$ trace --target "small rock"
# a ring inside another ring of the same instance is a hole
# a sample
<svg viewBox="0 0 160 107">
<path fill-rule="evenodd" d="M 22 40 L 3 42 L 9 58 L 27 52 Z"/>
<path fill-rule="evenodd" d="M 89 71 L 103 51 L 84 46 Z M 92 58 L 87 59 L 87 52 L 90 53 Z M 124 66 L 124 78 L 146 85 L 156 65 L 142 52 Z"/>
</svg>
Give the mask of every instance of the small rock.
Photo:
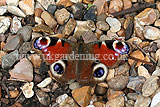
<svg viewBox="0 0 160 107">
<path fill-rule="evenodd" d="M 157 19 L 154 24 L 154 26 L 159 27 L 160 27 L 160 19 Z"/>
<path fill-rule="evenodd" d="M 97 22 L 100 21 L 106 21 L 107 15 L 103 13 L 97 16 Z"/>
<path fill-rule="evenodd" d="M 66 99 L 66 98 L 70 97 L 66 94 L 62 94 L 64 95 L 61 95 L 56 98 L 56 102 L 59 104 L 63 103 Z"/>
<path fill-rule="evenodd" d="M 135 100 L 133 101 L 137 100 L 138 94 L 136 93 L 129 93 L 128 92 L 127 97 L 129 100 Z"/>
<path fill-rule="evenodd" d="M 157 83 L 157 80 L 160 79 L 156 76 L 152 76 L 146 80 L 142 88 L 142 94 L 144 97 L 148 97 L 154 93 L 157 89 L 159 87 Z"/>
<path fill-rule="evenodd" d="M 50 4 L 47 9 L 48 13 L 51 13 L 49 14 L 54 15 L 57 9 L 57 6 L 53 4 Z"/>
<path fill-rule="evenodd" d="M 19 6 L 22 11 L 27 15 L 31 15 L 34 14 L 34 4 L 35 4 L 34 0 L 22 0 L 19 2 Z"/>
<path fill-rule="evenodd" d="M 150 3 L 154 3 L 156 1 L 154 0 L 144 0 L 145 2 Z"/>
<path fill-rule="evenodd" d="M 0 15 L 4 15 L 7 11 L 7 6 L 0 6 Z"/>
<path fill-rule="evenodd" d="M 15 102 L 13 106 L 12 104 L 12 107 L 23 107 L 23 105 L 21 103 L 17 102 Z"/>
<path fill-rule="evenodd" d="M 94 6 L 91 6 L 85 14 L 84 16 L 84 20 L 92 20 L 94 23 L 97 19 L 97 15 L 96 17 L 97 13 L 97 7 L 93 5 Z"/>
<path fill-rule="evenodd" d="M 76 89 L 72 91 L 72 95 L 74 99 L 81 107 L 85 107 L 89 104 L 91 96 L 90 93 L 91 91 L 91 87 L 87 86 L 84 86 L 84 87 Z M 84 92 L 83 93 L 83 94 L 80 93 Z"/>
<path fill-rule="evenodd" d="M 156 11 L 155 13 L 154 9 L 150 8 L 146 8 L 145 10 L 140 13 L 136 16 L 135 15 L 135 20 L 140 21 L 138 22 L 142 25 L 150 25 L 154 23 L 156 19 L 157 15 L 156 17 Z"/>
<path fill-rule="evenodd" d="M 138 75 L 141 76 L 145 77 L 147 79 L 151 77 L 151 76 L 148 71 L 144 66 L 139 66 L 138 69 Z"/>
<path fill-rule="evenodd" d="M 107 80 L 107 81 L 109 88 L 113 89 L 114 90 L 120 90 L 124 89 L 127 85 L 129 80 L 128 76 L 123 76 L 119 75 L 121 76 L 116 76 L 109 80 Z"/>
<path fill-rule="evenodd" d="M 117 32 L 111 32 L 113 31 L 109 30 L 107 32 L 107 38 L 104 40 L 112 40 L 119 37 L 118 36 L 116 33 Z"/>
<path fill-rule="evenodd" d="M 59 10 L 58 9 L 55 13 L 55 16 L 57 20 L 58 23 L 62 25 L 66 23 L 68 21 L 70 17 L 70 13 L 64 8 L 63 8 Z"/>
<path fill-rule="evenodd" d="M 73 5 L 73 3 L 69 0 L 60 0 L 56 5 L 60 6 L 69 7 Z"/>
<path fill-rule="evenodd" d="M 159 103 L 160 103 L 160 98 L 159 100 L 160 96 L 160 92 L 158 92 L 153 98 L 151 104 L 151 106 L 149 107 L 157 107 L 159 106 L 155 106 Z"/>
<path fill-rule="evenodd" d="M 41 25 L 36 26 L 32 28 L 33 32 L 44 32 L 50 34 L 54 34 L 53 30 L 49 27 L 45 25 L 41 24 Z"/>
<path fill-rule="evenodd" d="M 117 75 L 127 75 L 125 76 L 129 75 L 129 71 L 130 67 L 128 64 L 129 63 L 124 63 L 124 64 L 119 66 L 119 67 L 115 69 L 115 74 L 114 72 L 115 77 Z"/>
<path fill-rule="evenodd" d="M 7 55 L 7 53 L 3 51 L 0 51 L 0 66 L 2 63 L 2 57 L 6 55 Z"/>
<path fill-rule="evenodd" d="M 44 20 L 39 17 L 35 17 L 35 22 L 39 25 L 46 23 L 44 21 Z"/>
<path fill-rule="evenodd" d="M 17 33 L 17 32 L 21 27 L 22 29 L 22 26 L 20 20 L 15 16 L 14 15 L 12 22 L 11 23 L 10 30 L 12 33 L 13 34 Z"/>
<path fill-rule="evenodd" d="M 32 15 L 28 15 L 24 18 L 22 18 L 22 22 L 21 20 L 23 26 L 28 26 L 26 25 L 30 26 L 34 26 L 35 24 L 35 18 L 34 17 L 36 16 Z"/>
<path fill-rule="evenodd" d="M 0 34 L 4 34 L 8 29 L 10 25 L 11 21 L 9 17 L 0 16 Z"/>
<path fill-rule="evenodd" d="M 146 80 L 145 77 L 139 76 L 135 77 L 129 77 L 129 82 L 127 86 L 127 88 L 137 91 L 141 92 L 142 88 L 143 85 Z"/>
<path fill-rule="evenodd" d="M 40 88 L 43 88 L 50 84 L 52 80 L 53 79 L 49 77 L 47 78 L 46 78 L 38 84 L 36 85 Z"/>
<path fill-rule="evenodd" d="M 50 28 L 55 28 L 57 25 L 57 23 L 53 16 L 46 11 L 43 11 L 41 15 L 41 17 Z"/>
<path fill-rule="evenodd" d="M 32 90 L 34 85 L 34 83 L 32 82 L 28 83 L 28 82 L 24 84 L 25 85 L 19 88 L 22 90 L 22 91 L 25 97 L 26 98 L 30 98 L 34 95 L 34 91 Z"/>
<path fill-rule="evenodd" d="M 0 6 L 2 6 L 6 5 L 6 0 L 1 0 L 0 2 Z"/>
<path fill-rule="evenodd" d="M 7 52 L 12 51 L 18 49 L 19 49 L 20 45 L 22 45 L 23 41 L 22 37 L 19 35 L 17 35 L 15 36 L 9 40 L 3 48 L 3 50 Z"/>
<path fill-rule="evenodd" d="M 99 86 L 101 85 L 96 85 L 95 91 L 96 95 L 102 95 L 106 93 L 107 92 L 107 88 L 105 87 Z"/>
<path fill-rule="evenodd" d="M 108 72 L 107 80 L 109 80 L 113 78 L 115 73 L 115 69 L 109 69 Z"/>
<path fill-rule="evenodd" d="M 74 90 L 78 88 L 80 88 L 80 86 L 78 82 L 74 82 L 69 85 L 69 89 Z"/>
<path fill-rule="evenodd" d="M 9 12 L 15 15 L 22 17 L 26 17 L 26 16 L 18 7 L 14 6 L 8 6 L 8 8 L 7 8 Z"/>
<path fill-rule="evenodd" d="M 105 103 L 103 102 L 97 101 L 93 103 L 95 107 L 105 107 Z"/>
<path fill-rule="evenodd" d="M 121 22 L 120 24 L 119 20 L 115 19 L 117 18 L 108 17 L 107 16 L 106 21 L 110 26 L 111 28 L 109 29 L 113 32 L 118 32 L 121 28 Z"/>
<path fill-rule="evenodd" d="M 157 2 L 157 8 L 160 12 L 160 2 Z"/>
<path fill-rule="evenodd" d="M 107 92 L 107 99 L 110 100 L 111 100 L 119 96 L 123 96 L 124 95 L 123 91 L 116 91 L 109 88 Z"/>
<path fill-rule="evenodd" d="M 110 2 L 109 9 L 109 13 L 112 13 L 117 12 L 122 10 L 123 6 L 123 4 L 122 0 L 113 0 Z"/>
<path fill-rule="evenodd" d="M 123 2 L 123 10 L 128 9 L 132 7 L 132 1 L 130 0 L 122 0 Z"/>
<path fill-rule="evenodd" d="M 9 99 L 5 98 L 1 98 L 1 102 L 5 104 L 8 104 L 9 103 Z"/>
<path fill-rule="evenodd" d="M 42 61 L 39 55 L 37 54 L 31 54 L 33 55 L 29 56 L 29 59 L 32 63 L 34 67 L 35 68 L 39 68 L 41 64 Z"/>
<path fill-rule="evenodd" d="M 36 89 L 36 95 L 40 103 L 45 106 L 49 106 L 50 102 L 51 102 L 50 97 L 48 94 L 38 89 L 37 91 Z"/>
<path fill-rule="evenodd" d="M 31 81 L 33 80 L 33 68 L 32 63 L 26 58 L 24 58 L 20 60 L 21 61 L 17 63 L 13 69 L 9 72 L 12 78 L 14 78 L 22 80 Z"/>
<path fill-rule="evenodd" d="M 130 39 L 126 41 L 131 44 L 132 47 L 133 45 L 133 49 L 136 49 L 137 48 L 133 43 L 134 40 L 138 45 L 143 42 L 142 41 L 140 38 L 136 37 L 133 37 Z"/>
<path fill-rule="evenodd" d="M 41 15 L 43 11 L 44 10 L 40 8 L 36 8 L 35 11 L 34 15 L 35 13 L 35 17 L 41 17 Z"/>
<path fill-rule="evenodd" d="M 94 4 L 97 8 L 97 13 L 98 11 L 97 15 L 99 15 L 103 13 L 106 13 L 108 10 L 108 6 L 107 1 L 103 0 L 96 0 L 93 2 L 93 6 Z"/>
<path fill-rule="evenodd" d="M 95 33 L 91 32 L 93 31 L 89 31 L 85 33 L 82 37 L 84 41 L 84 43 L 87 43 L 85 44 L 92 42 L 97 41 L 97 37 L 96 37 Z"/>
<path fill-rule="evenodd" d="M 15 98 L 19 95 L 19 91 L 16 89 L 12 91 L 9 91 L 10 95 L 10 98 Z"/>
<path fill-rule="evenodd" d="M 30 42 L 26 42 L 24 43 L 23 43 L 19 49 L 19 53 L 22 54 L 27 54 L 31 49 L 31 43 Z"/>
<path fill-rule="evenodd" d="M 55 1 L 53 0 L 37 0 L 45 9 L 46 11 L 48 7 L 50 4 L 55 4 Z"/>
<path fill-rule="evenodd" d="M 160 67 L 157 66 L 156 69 L 152 74 L 152 76 L 160 76 Z"/>
<path fill-rule="evenodd" d="M 13 66 L 14 63 L 18 60 L 19 56 L 18 50 L 16 50 L 2 57 L 2 68 L 11 68 L 9 67 Z"/>
<path fill-rule="evenodd" d="M 98 21 L 96 24 L 97 28 L 103 31 L 107 31 L 109 28 L 109 26 L 106 22 L 102 21 Z"/>
<path fill-rule="evenodd" d="M 18 6 L 19 0 L 6 0 L 6 4 L 10 6 Z"/>
<path fill-rule="evenodd" d="M 70 19 L 67 23 L 66 25 L 65 23 L 65 27 L 63 31 L 62 30 L 62 34 L 68 35 L 69 36 L 74 30 L 77 24 L 75 20 L 73 18 L 70 18 Z"/>
<path fill-rule="evenodd" d="M 86 10 L 85 9 L 85 8 L 82 3 L 77 3 L 71 6 L 73 15 L 75 19 L 82 20 L 84 15 L 85 15 Z"/>
<path fill-rule="evenodd" d="M 110 100 L 107 102 L 105 107 L 124 107 L 124 97 L 122 96 L 120 96 L 115 98 L 111 100 Z"/>
<path fill-rule="evenodd" d="M 18 30 L 17 35 L 21 35 L 22 36 L 24 41 L 26 42 L 30 40 L 32 35 L 32 27 L 30 26 L 26 26 L 22 27 L 22 28 Z"/>
<path fill-rule="evenodd" d="M 150 97 L 144 97 L 140 95 L 139 95 L 135 103 L 134 107 L 149 107 L 149 105 L 151 102 L 151 101 Z"/>
<path fill-rule="evenodd" d="M 133 52 L 129 55 L 131 56 L 138 59 L 144 60 L 144 56 L 142 52 L 138 50 L 137 50 Z M 130 66 L 134 63 L 134 60 L 130 59 L 128 59 L 128 62 Z M 139 66 L 143 63 L 141 62 L 137 62 L 136 68 L 137 67 Z"/>
<path fill-rule="evenodd" d="M 160 35 L 159 37 L 160 33 L 160 30 L 158 28 L 150 26 L 146 26 L 144 29 L 143 34 L 144 32 L 144 37 L 147 39 L 151 40 L 155 40 L 160 39 Z"/>
</svg>

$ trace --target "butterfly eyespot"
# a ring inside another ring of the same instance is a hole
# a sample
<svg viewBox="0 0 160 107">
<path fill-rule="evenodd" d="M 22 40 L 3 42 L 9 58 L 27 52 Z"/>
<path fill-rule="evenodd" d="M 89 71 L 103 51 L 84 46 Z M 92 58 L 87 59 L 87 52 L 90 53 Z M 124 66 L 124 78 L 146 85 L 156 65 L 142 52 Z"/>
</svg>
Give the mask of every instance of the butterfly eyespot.
<svg viewBox="0 0 160 107">
<path fill-rule="evenodd" d="M 114 41 L 113 44 L 113 49 L 117 52 L 121 54 L 125 54 L 129 53 L 129 47 L 127 43 L 126 45 L 126 43 L 122 41 L 123 42 L 119 41 Z"/>
<path fill-rule="evenodd" d="M 36 39 L 34 43 L 34 47 L 39 49 L 43 49 L 49 46 L 49 45 L 51 41 L 49 37 L 41 37 L 37 39 Z"/>
<path fill-rule="evenodd" d="M 101 81 L 105 80 L 106 77 L 108 73 L 108 69 L 107 68 L 104 64 L 100 63 L 96 64 L 93 68 L 93 76 L 96 81 Z"/>
<path fill-rule="evenodd" d="M 62 76 L 65 71 L 65 67 L 66 65 L 64 61 L 62 60 L 60 60 L 50 65 L 50 69 L 52 74 L 55 76 Z"/>
</svg>

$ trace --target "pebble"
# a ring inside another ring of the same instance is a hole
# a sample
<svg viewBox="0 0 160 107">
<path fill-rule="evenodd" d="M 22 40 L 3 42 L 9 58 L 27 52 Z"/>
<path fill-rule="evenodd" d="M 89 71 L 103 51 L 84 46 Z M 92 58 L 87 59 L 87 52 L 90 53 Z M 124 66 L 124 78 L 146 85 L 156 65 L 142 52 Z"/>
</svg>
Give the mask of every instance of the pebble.
<svg viewBox="0 0 160 107">
<path fill-rule="evenodd" d="M 80 88 L 80 84 L 78 82 L 74 82 L 70 84 L 69 85 L 69 89 L 74 90 L 78 88 Z"/>
<path fill-rule="evenodd" d="M 139 76 L 135 77 L 129 77 L 129 81 L 127 85 L 127 88 L 137 91 L 141 92 L 142 88 L 143 85 L 146 80 L 145 77 Z"/>
<path fill-rule="evenodd" d="M 0 15 L 4 15 L 7 11 L 7 6 L 0 6 Z"/>
<path fill-rule="evenodd" d="M 97 16 L 97 22 L 100 21 L 106 21 L 107 15 L 103 13 Z"/>
<path fill-rule="evenodd" d="M 37 0 L 45 9 L 46 11 L 48 7 L 50 4 L 55 4 L 55 1 L 53 0 Z"/>
<path fill-rule="evenodd" d="M 107 16 L 106 21 L 110 26 L 111 28 L 109 29 L 113 32 L 118 32 L 121 28 L 121 22 L 120 24 L 119 20 L 115 19 L 117 18 L 108 17 Z"/>
<path fill-rule="evenodd" d="M 46 11 L 43 11 L 41 15 L 41 17 L 50 28 L 55 28 L 57 25 L 57 23 L 53 16 Z"/>
<path fill-rule="evenodd" d="M 12 33 L 13 34 L 17 33 L 17 32 L 21 27 L 22 29 L 22 26 L 20 20 L 15 16 L 14 15 L 12 22 L 11 23 L 10 30 Z"/>
<path fill-rule="evenodd" d="M 128 76 L 123 76 L 119 75 L 121 76 L 116 76 L 109 80 L 107 80 L 108 86 L 110 88 L 114 90 L 120 90 L 124 89 L 127 85 L 129 80 Z"/>
<path fill-rule="evenodd" d="M 17 36 L 13 36 L 10 40 L 8 40 L 6 44 L 3 48 L 3 50 L 7 52 L 12 51 L 18 49 L 20 49 L 18 48 L 22 45 L 23 41 L 22 37 L 19 35 L 15 35 Z"/>
<path fill-rule="evenodd" d="M 26 58 L 24 58 L 19 61 L 21 62 L 18 62 L 10 72 L 9 72 L 12 78 L 17 78 L 15 79 L 21 80 L 32 81 L 33 79 L 33 66 L 31 62 Z"/>
<path fill-rule="evenodd" d="M 142 52 L 138 50 L 134 51 L 129 55 L 133 57 L 134 57 L 138 59 L 144 60 L 144 56 Z M 130 66 L 134 63 L 134 60 L 130 59 L 128 59 L 128 62 Z M 142 63 L 143 62 L 137 62 L 136 67 L 140 66 Z"/>
<path fill-rule="evenodd" d="M 132 100 L 136 101 L 138 96 L 138 94 L 136 93 L 129 93 L 128 92 L 127 97 L 129 100 Z"/>
<path fill-rule="evenodd" d="M 2 57 L 6 55 L 7 55 L 7 53 L 3 51 L 0 51 L 0 66 L 2 63 Z"/>
<path fill-rule="evenodd" d="M 54 15 L 57 9 L 57 6 L 53 4 L 50 4 L 47 9 L 48 13 L 51 13 L 49 14 Z"/>
<path fill-rule="evenodd" d="M 82 37 L 84 41 L 84 43 L 87 43 L 85 44 L 92 42 L 97 41 L 97 37 L 96 37 L 95 33 L 91 32 L 93 31 L 89 31 L 85 33 Z"/>
<path fill-rule="evenodd" d="M 138 75 L 141 76 L 145 77 L 147 79 L 151 77 L 151 76 L 148 71 L 144 66 L 139 66 L 138 69 Z"/>
<path fill-rule="evenodd" d="M 122 10 L 123 6 L 123 4 L 122 0 L 113 0 L 110 2 L 109 9 L 109 13 L 112 13 L 117 12 Z"/>
<path fill-rule="evenodd" d="M 17 16 L 23 17 L 27 17 L 26 16 L 18 7 L 14 6 L 8 6 L 7 10 L 8 8 L 8 12 L 9 12 Z"/>
<path fill-rule="evenodd" d="M 36 16 L 34 17 L 41 17 L 41 15 L 43 11 L 44 10 L 40 8 L 36 8 L 35 11 L 34 15 Z"/>
<path fill-rule="evenodd" d="M 123 10 L 128 9 L 132 7 L 132 1 L 130 0 L 123 0 Z"/>
<path fill-rule="evenodd" d="M 151 98 L 149 97 L 144 97 L 140 95 L 139 95 L 135 103 L 134 107 L 149 107 L 149 105 L 151 102 Z"/>
<path fill-rule="evenodd" d="M 107 99 L 110 100 L 111 100 L 119 96 L 123 96 L 124 95 L 123 91 L 116 91 L 109 88 L 107 91 Z"/>
<path fill-rule="evenodd" d="M 11 19 L 8 17 L 0 16 L 0 34 L 4 34 L 8 29 L 11 23 Z"/>
<path fill-rule="evenodd" d="M 94 6 L 91 6 L 85 14 L 84 16 L 84 20 L 93 20 L 91 21 L 96 22 L 97 18 L 96 14 L 97 16 L 97 7 L 93 5 Z"/>
<path fill-rule="evenodd" d="M 50 34 L 54 34 L 53 30 L 49 27 L 43 24 L 41 24 L 32 28 L 33 32 L 44 32 Z"/>
<path fill-rule="evenodd" d="M 56 5 L 60 6 L 69 7 L 73 5 L 73 3 L 69 0 L 60 0 Z"/>
<path fill-rule="evenodd" d="M 77 3 L 71 6 L 73 15 L 75 19 L 82 20 L 84 15 L 86 11 L 85 8 L 82 3 Z"/>
<path fill-rule="evenodd" d="M 108 72 L 107 80 L 109 80 L 113 78 L 115 73 L 115 69 L 109 69 Z"/>
<path fill-rule="evenodd" d="M 157 2 L 157 8 L 160 12 L 160 2 Z"/>
<path fill-rule="evenodd" d="M 6 0 L 6 4 L 10 6 L 18 6 L 19 0 Z"/>
<path fill-rule="evenodd" d="M 2 6 L 6 5 L 6 0 L 1 0 L 0 2 L 0 6 Z"/>
<path fill-rule="evenodd" d="M 5 68 L 3 69 L 8 68 L 9 68 L 13 66 L 14 63 L 18 60 L 19 56 L 18 50 L 16 50 L 2 57 L 2 68 Z"/>
<path fill-rule="evenodd" d="M 157 66 L 155 70 L 152 74 L 152 76 L 160 76 L 160 67 Z"/>
<path fill-rule="evenodd" d="M 17 35 L 21 35 L 22 36 L 24 41 L 26 42 L 30 40 L 32 35 L 32 27 L 30 26 L 24 26 L 18 30 Z"/>
<path fill-rule="evenodd" d="M 67 36 L 71 35 L 71 32 L 72 34 L 77 24 L 75 20 L 72 18 L 68 19 L 70 20 L 65 24 L 65 27 L 63 31 L 62 30 L 62 34 L 69 35 Z"/>
<path fill-rule="evenodd" d="M 157 19 L 154 24 L 154 26 L 159 27 L 160 27 L 160 19 Z"/>
<path fill-rule="evenodd" d="M 42 61 L 39 55 L 37 54 L 33 54 L 29 56 L 29 59 L 32 63 L 34 67 L 35 68 L 39 68 L 40 66 Z"/>
<path fill-rule="evenodd" d="M 98 11 L 97 16 L 103 13 L 106 13 L 108 10 L 108 6 L 107 1 L 103 0 L 96 0 L 93 2 L 93 6 L 94 4 L 97 8 L 97 13 Z"/>
<path fill-rule="evenodd" d="M 59 104 L 63 103 L 65 100 L 65 99 L 69 97 L 67 94 L 62 94 L 64 95 L 61 95 L 56 98 L 56 102 Z"/>
<path fill-rule="evenodd" d="M 117 32 L 111 32 L 113 31 L 109 30 L 107 32 L 107 38 L 104 40 L 112 40 L 119 37 L 118 36 L 116 33 Z"/>
<path fill-rule="evenodd" d="M 81 107 L 85 107 L 89 104 L 91 97 L 90 92 L 91 94 L 91 87 L 89 86 L 85 86 L 80 88 L 79 88 L 72 91 L 72 95 L 74 99 Z M 83 91 L 83 95 L 82 93 Z"/>
<path fill-rule="evenodd" d="M 115 74 L 114 72 L 115 76 L 118 75 L 130 75 L 128 74 L 129 72 L 130 67 L 128 63 L 125 63 L 119 66 L 119 67 L 115 69 Z"/>
<path fill-rule="evenodd" d="M 101 30 L 104 31 L 110 30 L 109 29 L 109 25 L 104 21 L 99 21 L 96 23 L 96 27 Z"/>
<path fill-rule="evenodd" d="M 127 39 L 128 44 L 129 42 L 133 48 L 133 49 L 137 49 L 137 48 L 133 43 L 134 40 L 138 45 L 143 42 L 142 41 L 139 37 L 133 37 L 131 38 L 128 40 Z"/>
<path fill-rule="evenodd" d="M 95 94 L 98 95 L 103 95 L 107 92 L 107 88 L 105 87 L 99 86 L 101 85 L 96 85 L 95 90 Z"/>
<path fill-rule="evenodd" d="M 35 21 L 34 15 L 28 15 L 24 18 L 22 18 L 22 25 L 24 26 L 28 26 L 26 25 L 30 26 L 34 26 L 36 24 Z"/>
<path fill-rule="evenodd" d="M 124 107 L 124 97 L 122 96 L 120 96 L 115 98 L 111 100 L 110 100 L 107 102 L 105 107 Z"/>
<path fill-rule="evenodd" d="M 143 33 L 144 33 L 144 37 L 147 39 L 151 40 L 155 40 L 160 39 L 160 35 L 159 37 L 160 33 L 160 29 L 159 29 L 155 27 L 149 26 L 145 26 Z"/>
<path fill-rule="evenodd" d="M 37 83 L 37 87 L 42 88 L 46 87 L 48 85 L 52 82 L 52 78 L 48 77 L 46 78 L 38 84 Z"/>
<path fill-rule="evenodd" d="M 96 107 L 105 107 L 105 103 L 100 101 L 97 101 L 92 104 Z"/>
<path fill-rule="evenodd" d="M 156 76 L 152 76 L 146 80 L 142 88 L 142 95 L 145 97 L 149 97 L 151 95 L 158 89 L 159 85 L 157 84 L 157 80 L 160 79 Z"/>
<path fill-rule="evenodd" d="M 31 43 L 30 42 L 26 42 L 22 44 L 19 49 L 19 53 L 22 54 L 27 54 L 31 49 Z"/>
<path fill-rule="evenodd" d="M 58 9 L 55 13 L 55 15 L 57 22 L 61 25 L 65 24 L 69 19 L 70 17 L 70 13 L 64 8 L 60 9 Z"/>
<path fill-rule="evenodd" d="M 68 96 L 63 102 L 58 105 L 61 107 L 79 107 L 73 99 L 73 98 Z"/>
<path fill-rule="evenodd" d="M 9 91 L 10 97 L 11 98 L 16 98 L 19 94 L 19 92 L 16 88 L 15 90 Z"/>
<path fill-rule="evenodd" d="M 156 19 L 157 15 L 156 17 L 156 13 L 154 9 L 150 8 L 146 8 L 145 10 L 140 13 L 136 16 L 135 15 L 135 20 L 140 21 L 138 22 L 142 25 L 150 25 L 154 23 Z"/>
<path fill-rule="evenodd" d="M 160 96 L 160 92 L 158 92 L 152 99 L 151 106 L 149 107 L 156 107 L 157 104 L 160 103 L 160 98 L 159 100 Z M 158 107 L 158 106 L 157 105 L 157 107 Z"/>
<path fill-rule="evenodd" d="M 49 105 L 51 101 L 50 96 L 46 93 L 38 89 L 36 91 L 36 95 L 40 103 L 45 106 L 49 106 Z"/>
<path fill-rule="evenodd" d="M 44 21 L 44 20 L 39 17 L 35 17 L 35 22 L 39 25 L 46 23 Z"/>
<path fill-rule="evenodd" d="M 34 0 L 22 0 L 19 2 L 19 6 L 22 11 L 27 15 L 31 15 L 34 14 L 34 7 L 35 3 Z"/>
<path fill-rule="evenodd" d="M 20 88 L 22 91 L 25 97 L 26 98 L 30 98 L 34 95 L 34 91 L 32 90 L 34 85 L 34 83 L 33 82 L 27 83 L 29 82 L 26 83 L 21 87 Z"/>
</svg>

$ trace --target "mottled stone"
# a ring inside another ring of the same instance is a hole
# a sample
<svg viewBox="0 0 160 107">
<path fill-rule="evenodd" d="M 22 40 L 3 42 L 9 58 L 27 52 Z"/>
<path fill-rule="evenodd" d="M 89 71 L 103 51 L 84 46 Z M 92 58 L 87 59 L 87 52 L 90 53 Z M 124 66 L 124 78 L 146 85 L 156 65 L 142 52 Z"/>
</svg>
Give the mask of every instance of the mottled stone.
<svg viewBox="0 0 160 107">
<path fill-rule="evenodd" d="M 45 25 L 41 24 L 32 28 L 33 32 L 44 32 L 50 34 L 54 34 L 53 30 L 49 27 Z"/>
<path fill-rule="evenodd" d="M 27 83 L 29 82 L 26 83 L 21 87 L 20 88 L 22 91 L 26 99 L 27 98 L 31 98 L 34 94 L 33 88 L 34 84 L 33 82 Z"/>
<path fill-rule="evenodd" d="M 26 42 L 24 43 L 20 46 L 19 51 L 20 54 L 24 54 L 28 53 L 31 49 L 31 43 L 30 42 Z"/>
<path fill-rule="evenodd" d="M 160 27 L 160 19 L 157 19 L 154 24 L 154 26 L 159 27 Z"/>
<path fill-rule="evenodd" d="M 59 11 L 59 9 L 55 12 L 55 16 L 58 23 L 62 25 L 66 23 L 69 19 L 70 17 L 70 13 L 64 8 L 60 9 Z"/>
<path fill-rule="evenodd" d="M 10 68 L 12 65 L 13 67 L 13 65 L 18 59 L 19 55 L 18 50 L 16 50 L 2 57 L 2 68 Z"/>
<path fill-rule="evenodd" d="M 11 23 L 10 30 L 13 34 L 17 33 L 17 32 L 21 27 L 22 29 L 22 26 L 20 20 L 15 16 L 14 15 L 12 22 Z"/>
<path fill-rule="evenodd" d="M 113 0 L 110 2 L 109 9 L 109 13 L 112 13 L 117 12 L 122 10 L 123 6 L 123 4 L 122 0 Z"/>
<path fill-rule="evenodd" d="M 76 90 L 74 89 L 80 88 L 80 84 L 78 82 L 74 82 L 70 84 L 69 87 L 71 90 Z"/>
<path fill-rule="evenodd" d="M 97 15 L 96 17 L 97 13 L 97 9 L 96 6 L 92 5 L 94 6 L 91 6 L 85 14 L 84 16 L 84 20 L 91 20 L 95 22 L 97 19 Z"/>
<path fill-rule="evenodd" d="M 0 15 L 4 15 L 7 11 L 7 6 L 0 6 Z"/>
<path fill-rule="evenodd" d="M 146 79 L 150 78 L 151 75 L 149 73 L 147 69 L 143 66 L 139 66 L 138 69 L 138 75 L 141 76 L 145 77 Z"/>
<path fill-rule="evenodd" d="M 103 31 L 107 31 L 109 29 L 109 25 L 104 21 L 98 21 L 96 24 L 97 28 Z"/>
<path fill-rule="evenodd" d="M 57 7 L 57 6 L 53 4 L 50 4 L 47 9 L 48 12 L 52 15 L 54 15 L 55 11 L 56 13 Z"/>
<path fill-rule="evenodd" d="M 60 0 L 56 5 L 60 6 L 69 7 L 73 5 L 73 3 L 69 0 Z"/>
<path fill-rule="evenodd" d="M 110 100 L 111 100 L 117 97 L 122 96 L 124 95 L 123 91 L 116 91 L 109 88 L 107 91 L 107 99 Z"/>
<path fill-rule="evenodd" d="M 84 43 L 87 43 L 85 44 L 92 42 L 97 41 L 97 37 L 96 37 L 95 33 L 91 32 L 93 31 L 89 31 L 87 32 L 83 35 L 82 36 L 82 37 L 84 41 Z"/>
<path fill-rule="evenodd" d="M 29 56 L 29 59 L 32 63 L 34 67 L 35 68 L 39 68 L 41 64 L 42 61 L 39 55 L 37 54 L 31 54 L 33 55 Z"/>
<path fill-rule="evenodd" d="M 135 103 L 134 107 L 149 107 L 149 105 L 151 102 L 151 101 L 150 97 L 144 97 L 140 95 L 139 95 Z"/>
<path fill-rule="evenodd" d="M 19 61 L 21 62 L 18 62 L 10 72 L 9 72 L 12 78 L 17 78 L 15 79 L 21 80 L 32 81 L 33 79 L 33 66 L 31 62 L 26 58 L 24 58 Z"/>
<path fill-rule="evenodd" d="M 7 53 L 3 51 L 0 51 L 0 66 L 2 63 L 2 57 L 6 55 L 7 55 Z"/>
<path fill-rule="evenodd" d="M 118 32 L 121 28 L 121 22 L 120 24 L 119 20 L 115 19 L 117 18 L 108 17 L 107 16 L 106 21 L 110 26 L 111 28 L 109 29 L 113 32 Z"/>
<path fill-rule="evenodd" d="M 106 13 L 108 10 L 108 6 L 107 1 L 103 0 L 96 0 L 93 2 L 93 6 L 94 4 L 97 8 L 97 13 L 98 11 L 97 15 L 99 15 L 103 13 Z"/>
<path fill-rule="evenodd" d="M 122 0 L 123 2 L 123 7 L 124 11 L 126 9 L 128 9 L 132 7 L 132 1 L 130 0 Z"/>
<path fill-rule="evenodd" d="M 133 101 L 137 100 L 138 94 L 136 93 L 129 93 L 128 92 L 127 97 L 129 100 L 135 100 Z"/>
<path fill-rule="evenodd" d="M 11 21 L 12 20 L 8 17 L 0 16 L 0 34 L 4 33 L 3 34 L 8 30 L 8 29 L 10 25 Z"/>
<path fill-rule="evenodd" d="M 115 98 L 111 100 L 110 100 L 107 102 L 105 107 L 124 107 L 124 97 L 122 96 L 120 96 Z"/>
<path fill-rule="evenodd" d="M 21 17 L 26 17 L 26 16 L 18 7 L 14 6 L 8 6 L 8 11 L 13 14 Z"/>
<path fill-rule="evenodd" d="M 45 9 L 46 11 L 48 7 L 50 4 L 55 4 L 55 0 L 37 0 Z"/>
</svg>

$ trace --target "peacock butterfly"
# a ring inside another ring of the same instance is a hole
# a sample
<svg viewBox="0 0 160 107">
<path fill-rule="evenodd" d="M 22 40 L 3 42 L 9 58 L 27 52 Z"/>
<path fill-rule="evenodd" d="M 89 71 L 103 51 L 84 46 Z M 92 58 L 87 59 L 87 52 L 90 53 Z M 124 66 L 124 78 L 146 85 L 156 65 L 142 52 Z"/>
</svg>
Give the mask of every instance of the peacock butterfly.
<svg viewBox="0 0 160 107">
<path fill-rule="evenodd" d="M 124 41 L 120 40 L 113 40 L 97 41 L 86 44 L 84 43 L 82 39 L 78 40 L 76 43 L 72 41 L 66 39 L 54 37 L 44 36 L 46 37 L 40 37 L 33 39 L 32 44 L 33 50 L 41 54 L 42 59 L 49 65 L 50 65 L 50 72 L 52 75 L 58 82 L 63 83 L 67 83 L 73 80 L 77 80 L 80 84 L 85 85 L 93 85 L 100 82 L 104 81 L 108 73 L 108 68 L 114 68 L 118 66 L 121 60 L 119 59 L 122 55 L 127 54 L 130 52 L 131 48 L 130 44 Z"/>
</svg>

